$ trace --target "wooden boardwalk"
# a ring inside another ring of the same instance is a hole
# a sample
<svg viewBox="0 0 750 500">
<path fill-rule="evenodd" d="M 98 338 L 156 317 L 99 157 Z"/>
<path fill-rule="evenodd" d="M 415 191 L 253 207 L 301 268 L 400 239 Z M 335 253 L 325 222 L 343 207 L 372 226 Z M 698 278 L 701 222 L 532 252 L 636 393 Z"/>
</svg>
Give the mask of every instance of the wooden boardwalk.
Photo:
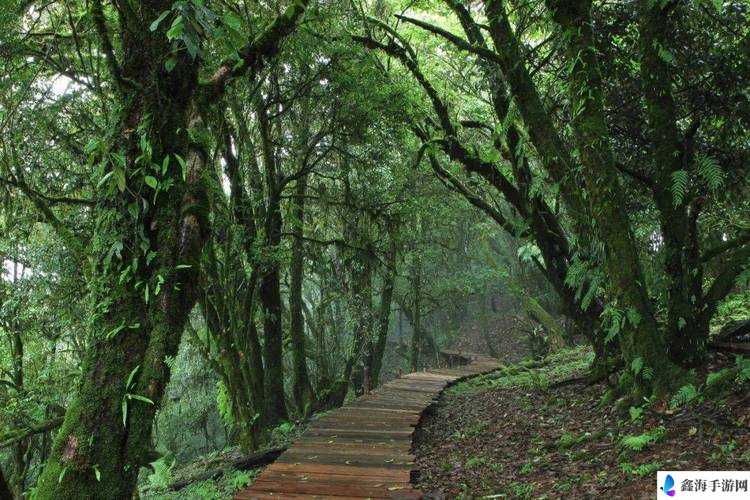
<svg viewBox="0 0 750 500">
<path fill-rule="evenodd" d="M 341 499 L 370 498 L 390 498 L 413 499 L 422 497 L 422 493 L 412 487 L 410 480 L 415 457 L 411 454 L 413 432 L 424 411 L 447 385 L 460 379 L 494 370 L 499 366 L 495 359 L 484 356 L 443 350 L 442 355 L 454 367 L 413 373 L 400 377 L 312 422 L 300 439 L 262 472 L 251 487 L 238 493 L 234 499 L 304 498 L 308 499 L 323 498 Z"/>
</svg>

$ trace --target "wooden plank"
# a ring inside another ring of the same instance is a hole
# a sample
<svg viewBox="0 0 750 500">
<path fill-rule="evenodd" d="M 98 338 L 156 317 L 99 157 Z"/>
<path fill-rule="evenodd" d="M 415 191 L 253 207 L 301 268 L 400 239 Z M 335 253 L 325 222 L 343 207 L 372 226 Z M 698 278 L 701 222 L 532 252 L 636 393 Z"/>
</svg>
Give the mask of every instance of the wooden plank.
<svg viewBox="0 0 750 500">
<path fill-rule="evenodd" d="M 301 438 L 260 474 L 252 486 L 236 495 L 236 499 L 304 498 L 308 499 L 325 498 L 335 499 L 356 498 L 394 498 L 413 499 L 422 498 L 422 493 L 414 489 L 410 483 L 411 471 L 414 466 L 414 457 L 411 453 L 413 432 L 424 411 L 450 383 L 470 376 L 495 370 L 500 365 L 489 357 L 455 352 L 472 363 L 462 368 L 442 369 L 412 373 L 387 383 L 370 393 L 313 421 Z"/>
<path fill-rule="evenodd" d="M 323 500 L 327 499 L 336 500 L 360 500 L 362 496 L 346 496 L 324 495 L 326 496 L 303 494 L 299 494 L 271 492 L 262 492 L 248 489 L 239 492 L 233 497 L 237 500 L 273 500 L 277 499 L 302 500 Z M 392 498 L 390 497 L 370 497 L 374 499 L 387 498 Z"/>
<path fill-rule="evenodd" d="M 300 494 L 348 496 L 358 496 L 362 498 L 383 497 L 389 497 L 391 491 L 403 490 L 408 491 L 412 489 L 410 483 L 402 483 L 396 487 L 373 486 L 366 483 L 356 483 L 342 484 L 330 482 L 311 483 L 307 481 L 267 481 L 259 478 L 253 486 L 253 490 L 264 492 L 279 492 L 296 494 Z"/>
<path fill-rule="evenodd" d="M 271 471 L 267 474 L 263 474 L 264 480 L 273 481 L 283 481 L 287 480 L 302 481 L 319 482 L 325 480 L 340 483 L 351 483 L 355 481 L 358 483 L 368 483 L 383 486 L 409 483 L 410 477 L 408 474 L 398 478 L 391 476 L 378 476 L 374 475 L 360 476 L 353 480 L 351 475 L 343 475 L 327 473 L 294 472 L 282 471 Z"/>
<path fill-rule="evenodd" d="M 293 463 L 275 462 L 265 470 L 319 473 L 328 473 L 340 475 L 347 475 L 355 477 L 368 476 L 380 476 L 401 478 L 409 476 L 410 471 L 406 469 L 398 469 L 382 467 L 365 467 L 349 465 L 325 465 L 312 462 L 308 463 Z"/>
</svg>

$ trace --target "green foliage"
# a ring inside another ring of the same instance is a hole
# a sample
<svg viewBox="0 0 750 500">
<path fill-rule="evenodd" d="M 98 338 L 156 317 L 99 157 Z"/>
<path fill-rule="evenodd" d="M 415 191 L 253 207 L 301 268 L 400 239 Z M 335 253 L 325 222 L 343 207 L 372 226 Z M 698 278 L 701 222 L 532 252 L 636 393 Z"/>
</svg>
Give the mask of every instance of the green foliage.
<svg viewBox="0 0 750 500">
<path fill-rule="evenodd" d="M 750 381 L 750 358 L 746 358 L 743 356 L 738 355 L 735 361 L 738 372 L 736 379 L 738 383 L 742 384 Z"/>
<path fill-rule="evenodd" d="M 629 415 L 632 422 L 634 422 L 638 421 L 643 417 L 644 409 L 641 407 L 630 407 L 629 410 Z"/>
<path fill-rule="evenodd" d="M 673 196 L 674 205 L 678 206 L 683 204 L 688 193 L 689 177 L 688 172 L 684 170 L 678 170 L 672 173 L 672 184 L 671 188 Z"/>
<path fill-rule="evenodd" d="M 706 378 L 705 385 L 707 390 L 714 389 L 719 387 L 729 381 L 733 379 L 736 371 L 731 368 L 724 368 L 718 371 L 709 373 Z"/>
<path fill-rule="evenodd" d="M 465 466 L 468 469 L 478 468 L 479 467 L 485 465 L 488 461 L 487 457 L 481 456 L 471 457 L 466 461 Z"/>
<path fill-rule="evenodd" d="M 273 441 L 279 443 L 285 443 L 290 441 L 296 433 L 298 433 L 300 430 L 294 423 L 290 422 L 284 422 L 279 425 L 271 430 L 271 433 Z"/>
<path fill-rule="evenodd" d="M 147 479 L 150 487 L 156 489 L 165 489 L 169 487 L 173 480 L 172 473 L 177 461 L 171 457 L 165 456 L 150 464 L 153 471 L 153 473 L 149 474 Z"/>
<path fill-rule="evenodd" d="M 695 162 L 697 167 L 697 171 L 699 175 L 711 191 L 718 191 L 723 185 L 726 178 L 726 174 L 713 157 L 704 153 L 698 153 L 695 158 Z"/>
<path fill-rule="evenodd" d="M 228 474 L 225 474 L 226 477 L 224 481 L 233 490 L 238 490 L 248 486 L 252 482 L 254 478 L 258 473 L 254 471 L 234 471 Z"/>
<path fill-rule="evenodd" d="M 679 388 L 673 397 L 670 404 L 674 408 L 693 402 L 699 398 L 700 394 L 697 388 L 692 384 L 686 384 Z"/>
<path fill-rule="evenodd" d="M 653 476 L 656 472 L 662 468 L 662 462 L 650 462 L 642 464 L 635 466 L 627 462 L 620 463 L 620 467 L 623 472 L 641 477 L 646 477 Z"/>
<path fill-rule="evenodd" d="M 639 435 L 626 435 L 621 440 L 621 446 L 627 450 L 636 451 L 640 451 L 661 439 L 664 435 L 666 431 L 665 427 L 659 426 L 649 431 Z"/>
</svg>

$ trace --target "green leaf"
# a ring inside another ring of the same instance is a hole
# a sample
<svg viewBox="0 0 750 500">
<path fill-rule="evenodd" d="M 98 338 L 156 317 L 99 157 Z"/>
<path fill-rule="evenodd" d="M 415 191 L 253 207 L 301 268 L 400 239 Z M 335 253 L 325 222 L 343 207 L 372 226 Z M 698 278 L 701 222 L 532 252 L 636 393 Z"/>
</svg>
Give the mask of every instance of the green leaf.
<svg viewBox="0 0 750 500">
<path fill-rule="evenodd" d="M 91 139 L 87 144 L 84 149 L 84 152 L 88 155 L 92 154 L 94 152 L 100 147 L 100 141 L 96 139 Z"/>
<path fill-rule="evenodd" d="M 644 361 L 642 357 L 636 357 L 631 363 L 631 368 L 632 372 L 636 375 L 640 372 L 644 365 Z"/>
<path fill-rule="evenodd" d="M 665 62 L 669 64 L 673 64 L 675 62 L 675 58 L 672 53 L 663 47 L 660 46 L 658 50 L 658 54 L 661 59 Z"/>
<path fill-rule="evenodd" d="M 173 40 L 181 37 L 184 31 L 184 22 L 182 16 L 178 15 L 174 20 L 172 24 L 166 34 L 168 40 Z"/>
<path fill-rule="evenodd" d="M 644 412 L 644 409 L 640 407 L 630 407 L 629 410 L 631 421 L 635 421 L 641 418 Z"/>
<path fill-rule="evenodd" d="M 224 23 L 231 28 L 237 31 L 241 31 L 243 22 L 241 18 L 235 13 L 231 11 L 227 11 L 223 17 Z"/>
<path fill-rule="evenodd" d="M 109 172 L 103 176 L 97 184 L 97 189 L 101 188 L 101 186 L 105 184 L 113 175 L 115 171 L 111 171 Z"/>
<path fill-rule="evenodd" d="M 168 10 L 167 10 L 163 12 L 157 17 L 157 19 L 152 22 L 149 28 L 152 32 L 157 30 L 159 25 L 168 15 L 170 11 Z"/>
<path fill-rule="evenodd" d="M 180 155 L 175 153 L 174 155 L 181 167 L 182 171 L 182 176 L 183 180 L 186 180 L 187 174 L 187 164 L 185 159 L 180 156 Z"/>
<path fill-rule="evenodd" d="M 684 170 L 678 170 L 672 173 L 672 190 L 674 205 L 677 206 L 681 205 L 684 201 L 688 190 L 688 172 Z"/>
<path fill-rule="evenodd" d="M 99 483 L 101 480 L 101 473 L 99 469 L 98 465 L 94 465 L 93 468 L 96 479 Z"/>
<path fill-rule="evenodd" d="M 117 186 L 120 192 L 124 192 L 126 187 L 126 183 L 125 174 L 123 170 L 119 168 L 115 168 L 113 171 Z"/>
<path fill-rule="evenodd" d="M 129 394 L 129 398 L 144 402 L 152 405 L 155 403 L 151 400 L 143 396 L 135 394 Z"/>
<path fill-rule="evenodd" d="M 636 326 L 640 323 L 641 317 L 637 310 L 631 307 L 627 309 L 626 313 L 628 320 L 631 324 L 631 325 Z"/>
<path fill-rule="evenodd" d="M 128 399 L 127 398 L 123 398 L 121 405 L 122 413 L 122 419 L 123 427 L 126 427 L 127 423 L 127 419 L 128 403 L 127 404 Z"/>
<path fill-rule="evenodd" d="M 726 175 L 722 168 L 718 164 L 716 160 L 712 157 L 701 153 L 701 154 L 696 155 L 695 161 L 697 165 L 697 170 L 699 175 L 713 192 L 721 188 L 724 183 Z"/>
<path fill-rule="evenodd" d="M 113 338 L 121 331 L 126 327 L 124 320 L 120 325 L 116 327 L 105 335 L 105 339 L 109 340 Z"/>
<path fill-rule="evenodd" d="M 167 72 L 171 72 L 173 70 L 177 63 L 177 61 L 176 57 L 172 56 L 166 60 L 164 65 Z"/>
<path fill-rule="evenodd" d="M 156 178 L 152 176 L 147 175 L 144 179 L 146 184 L 153 189 L 156 189 L 158 185 L 158 182 Z"/>
<path fill-rule="evenodd" d="M 135 375 L 139 369 L 141 365 L 137 365 L 130 373 L 126 381 L 126 390 L 130 388 L 132 384 Z"/>
</svg>

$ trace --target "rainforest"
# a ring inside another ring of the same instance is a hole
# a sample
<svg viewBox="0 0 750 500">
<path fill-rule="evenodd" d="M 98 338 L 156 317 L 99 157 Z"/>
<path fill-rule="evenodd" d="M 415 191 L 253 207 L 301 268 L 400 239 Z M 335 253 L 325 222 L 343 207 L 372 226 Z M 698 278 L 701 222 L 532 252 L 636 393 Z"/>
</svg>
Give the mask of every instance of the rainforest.
<svg viewBox="0 0 750 500">
<path fill-rule="evenodd" d="M 741 496 L 750 471 L 750 3 L 735 0 L 0 0 L 0 499 L 459 498 L 650 498 L 694 485 L 675 473 L 656 485 L 658 471 L 737 471 L 730 490 Z"/>
</svg>

